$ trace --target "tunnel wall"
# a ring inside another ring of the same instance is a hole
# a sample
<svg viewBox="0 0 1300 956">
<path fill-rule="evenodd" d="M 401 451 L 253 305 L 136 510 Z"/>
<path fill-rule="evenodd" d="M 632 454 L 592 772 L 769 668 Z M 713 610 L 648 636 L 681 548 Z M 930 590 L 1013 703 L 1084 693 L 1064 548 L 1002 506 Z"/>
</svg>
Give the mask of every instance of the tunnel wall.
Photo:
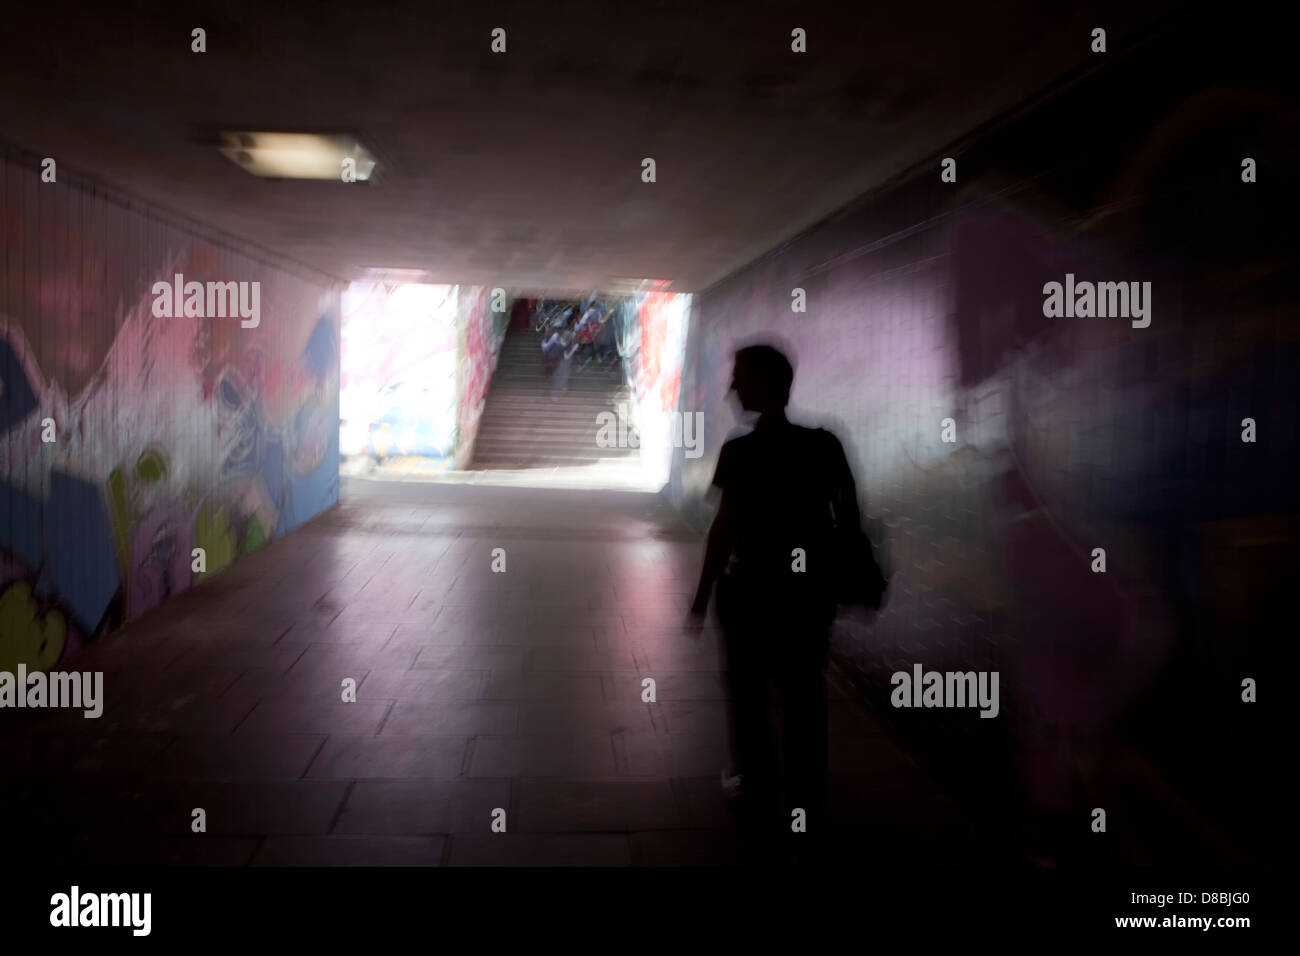
<svg viewBox="0 0 1300 956">
<path fill-rule="evenodd" d="M 874 619 L 850 614 L 836 627 L 835 660 L 899 731 L 948 751 L 943 766 L 991 801 L 1071 814 L 1092 804 L 1109 768 L 1122 763 L 1112 746 L 1121 727 L 1140 758 L 1170 777 L 1215 775 L 1204 754 L 1233 753 L 1248 765 L 1264 744 L 1240 695 L 1272 645 L 1300 540 L 1293 486 L 1298 456 L 1292 394 L 1297 377 L 1296 242 L 1282 210 L 1295 209 L 1295 104 L 1278 98 L 1274 62 L 1196 56 L 1205 39 L 1182 36 L 1153 40 L 1137 81 L 1135 57 L 1116 57 L 1108 67 L 954 148 L 957 182 L 941 182 L 939 158 L 833 217 L 699 295 L 679 408 L 704 413 L 705 455 L 695 462 L 677 455 L 671 489 L 678 504 L 700 525 L 712 514 L 707 493 L 720 445 L 738 426 L 726 399 L 734 347 L 774 335 L 792 346 L 797 364 L 790 418 L 833 428 L 847 446 L 871 534 L 893 579 L 889 605 Z M 928 670 L 998 670 L 1003 701 L 999 720 L 981 720 L 972 712 L 894 710 L 889 675 L 919 662 Z M 1124 318 L 1045 318 L 1044 285 L 1069 273 L 1080 281 L 1151 281 L 1151 322 L 1143 329 Z M 1241 827 L 1254 815 L 1222 786 L 1223 804 L 1198 810 Z M 1257 158 L 1259 181 L 1242 182 L 1242 157 Z M 992 783 L 1009 764 L 1014 794 Z M 794 289 L 806 291 L 806 313 L 792 311 Z M 1247 417 L 1255 422 L 1255 441 L 1242 441 Z M 1096 571 L 1095 548 L 1105 548 L 1105 572 Z"/>
<path fill-rule="evenodd" d="M 338 500 L 338 395 L 339 287 L 323 276 L 287 264 L 106 190 L 56 166 L 54 182 L 42 182 L 39 161 L 10 147 L 0 169 L 0 409 L 4 470 L 0 495 L 0 669 L 54 666 L 81 646 L 185 590 L 268 541 L 288 533 Z M 172 283 L 179 272 L 185 282 L 245 283 L 247 315 L 217 316 L 221 304 L 201 296 L 169 318 L 156 282 Z M 197 572 L 193 550 L 202 548 L 206 569 Z"/>
<path fill-rule="evenodd" d="M 492 312 L 492 291 L 485 286 L 459 286 L 456 323 L 458 348 L 457 377 L 457 416 L 455 459 L 456 467 L 466 469 L 472 459 L 474 447 L 485 406 L 487 393 L 509 322 L 510 308 Z"/>
<path fill-rule="evenodd" d="M 634 296 L 637 328 L 634 357 L 625 361 L 625 368 L 630 366 L 629 383 L 631 387 L 632 418 L 638 430 L 639 454 L 643 474 L 650 485 L 663 485 L 669 478 L 674 447 L 673 414 L 678 402 L 685 341 L 689 325 L 692 296 L 651 288 Z"/>
<path fill-rule="evenodd" d="M 342 298 L 342 451 L 345 456 L 369 455 L 377 459 L 392 456 L 424 458 L 463 468 L 471 459 L 488 387 L 503 343 L 509 312 L 492 312 L 490 290 L 482 286 L 434 284 L 392 279 L 350 283 Z"/>
</svg>

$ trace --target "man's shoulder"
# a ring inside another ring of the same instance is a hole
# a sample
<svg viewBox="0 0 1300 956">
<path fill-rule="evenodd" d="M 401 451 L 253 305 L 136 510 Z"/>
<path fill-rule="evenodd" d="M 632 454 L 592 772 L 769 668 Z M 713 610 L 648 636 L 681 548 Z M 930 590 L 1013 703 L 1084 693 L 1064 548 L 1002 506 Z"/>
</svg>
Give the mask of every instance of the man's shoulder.
<svg viewBox="0 0 1300 956">
<path fill-rule="evenodd" d="M 805 445 L 822 446 L 833 444 L 838 444 L 838 440 L 832 432 L 822 427 L 816 426 L 807 426 L 794 423 L 790 423 L 784 434 L 785 439 L 791 442 Z"/>
<path fill-rule="evenodd" d="M 839 443 L 834 434 L 825 428 L 805 426 L 793 423 L 788 423 L 782 427 L 765 432 L 759 429 L 748 429 L 735 432 L 723 442 L 722 447 L 746 447 L 759 444 L 765 439 L 774 438 L 780 441 L 790 441 L 816 443 Z"/>
<path fill-rule="evenodd" d="M 795 426 L 799 431 L 802 438 L 809 442 L 833 447 L 840 446 L 840 442 L 835 433 L 823 427 L 817 426 Z"/>
<path fill-rule="evenodd" d="M 742 448 L 749 444 L 752 439 L 753 433 L 752 429 L 734 429 L 726 440 L 725 438 L 721 447 L 723 451 L 730 449 Z"/>
</svg>

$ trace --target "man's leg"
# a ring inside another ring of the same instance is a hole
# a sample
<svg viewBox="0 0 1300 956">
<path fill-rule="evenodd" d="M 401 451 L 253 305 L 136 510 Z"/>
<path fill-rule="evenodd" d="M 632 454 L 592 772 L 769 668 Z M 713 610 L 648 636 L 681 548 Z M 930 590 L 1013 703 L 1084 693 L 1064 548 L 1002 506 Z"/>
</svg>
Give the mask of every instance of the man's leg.
<svg viewBox="0 0 1300 956">
<path fill-rule="evenodd" d="M 782 749 L 786 781 L 785 792 L 787 826 L 796 807 L 804 812 L 805 832 L 792 834 L 791 846 L 800 858 L 813 861 L 827 845 L 826 838 L 830 829 L 828 783 L 828 705 L 825 680 L 825 655 L 821 652 L 819 635 L 815 633 L 805 639 L 807 652 L 799 655 L 781 675 L 780 691 L 783 721 Z"/>
<path fill-rule="evenodd" d="M 730 627 L 724 627 L 727 662 L 726 678 L 730 695 L 729 718 L 729 733 L 734 764 L 733 770 L 744 776 L 744 787 L 747 794 L 757 794 L 760 789 L 770 784 L 773 773 L 770 697 L 763 676 L 750 644 L 756 636 L 751 629 L 737 627 L 734 621 Z"/>
<path fill-rule="evenodd" d="M 783 708 L 785 716 L 784 748 L 789 781 L 788 792 L 792 805 L 789 809 L 800 807 L 807 811 L 808 829 L 825 829 L 828 765 L 828 709 L 824 671 L 811 667 L 802 667 L 788 671 L 783 680 Z"/>
<path fill-rule="evenodd" d="M 730 698 L 728 709 L 728 735 L 735 772 L 743 776 L 740 822 L 745 832 L 747 847 L 754 859 L 761 860 L 766 852 L 765 836 L 769 833 L 780 810 L 770 689 L 763 653 L 763 633 L 751 602 L 721 584 L 718 593 L 718 610 L 723 627 L 727 682 Z"/>
</svg>

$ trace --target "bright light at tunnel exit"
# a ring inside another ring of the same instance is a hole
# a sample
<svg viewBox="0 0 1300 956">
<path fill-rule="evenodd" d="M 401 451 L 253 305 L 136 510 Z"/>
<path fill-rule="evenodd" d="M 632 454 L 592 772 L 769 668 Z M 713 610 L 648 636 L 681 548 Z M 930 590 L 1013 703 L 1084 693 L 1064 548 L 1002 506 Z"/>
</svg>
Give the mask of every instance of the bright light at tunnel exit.
<svg viewBox="0 0 1300 956">
<path fill-rule="evenodd" d="M 449 464 L 454 450 L 456 420 L 457 316 L 458 286 L 388 281 L 353 282 L 343 295 L 340 400 L 340 451 L 343 456 L 368 456 L 377 459 L 409 455 Z"/>
<path fill-rule="evenodd" d="M 467 456 L 457 444 L 475 437 L 488 381 L 502 340 L 491 342 L 491 356 L 468 342 L 467 328 L 484 317 L 469 314 L 486 308 L 490 298 L 484 288 L 419 282 L 412 273 L 375 271 L 368 279 L 352 283 L 343 294 L 340 402 L 340 449 L 349 473 L 380 477 L 565 488 L 619 488 L 657 492 L 669 481 L 674 453 L 681 455 L 682 428 L 674 428 L 677 408 L 693 296 L 667 292 L 668 282 L 643 281 L 635 292 L 611 297 L 630 301 L 633 324 L 620 338 L 619 353 L 629 398 L 609 411 L 626 418 L 641 439 L 627 459 L 601 458 L 589 465 L 521 468 L 517 470 L 465 470 Z M 485 385 L 469 394 L 463 385 L 466 378 L 480 379 Z M 466 364 L 487 366 L 475 374 Z"/>
</svg>

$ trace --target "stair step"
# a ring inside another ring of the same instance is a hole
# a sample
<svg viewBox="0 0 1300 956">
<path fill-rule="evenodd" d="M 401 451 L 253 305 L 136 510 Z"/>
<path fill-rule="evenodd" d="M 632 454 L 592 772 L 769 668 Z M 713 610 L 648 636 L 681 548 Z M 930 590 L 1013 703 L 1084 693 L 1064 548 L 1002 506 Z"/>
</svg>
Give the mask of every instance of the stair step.
<svg viewBox="0 0 1300 956">
<path fill-rule="evenodd" d="M 513 417 L 524 414 L 530 414 L 548 416 L 552 415 L 568 420 L 589 419 L 595 423 L 598 414 L 606 412 L 617 413 L 616 405 L 608 403 L 585 403 L 570 405 L 558 401 L 552 402 L 545 398 L 529 401 L 499 402 L 494 406 L 489 403 L 484 412 L 485 418 L 491 413 L 498 417 Z"/>
<path fill-rule="evenodd" d="M 536 458 L 540 460 L 555 458 L 569 458 L 596 461 L 616 459 L 640 459 L 635 450 L 619 449 L 600 449 L 593 446 L 568 446 L 548 443 L 532 446 L 518 442 L 503 442 L 495 444 L 486 444 L 480 448 L 476 442 L 475 461 L 500 460 L 522 457 Z"/>
<path fill-rule="evenodd" d="M 637 467 L 639 448 L 603 448 L 596 442 L 604 424 L 601 418 L 631 401 L 621 362 L 571 367 L 565 392 L 554 393 L 554 374 L 544 366 L 540 348 L 543 337 L 536 332 L 512 330 L 503 343 L 487 394 L 477 434 L 471 466 L 474 470 L 520 470 L 544 468 L 580 468 L 615 462 L 618 469 Z"/>
<path fill-rule="evenodd" d="M 582 467 L 589 467 L 601 464 L 599 460 L 590 458 L 557 456 L 549 454 L 530 457 L 475 458 L 472 470 L 518 470 L 535 468 Z"/>
<path fill-rule="evenodd" d="M 561 432 L 548 432 L 531 430 L 494 431 L 485 436 L 480 434 L 476 440 L 476 447 L 503 446 L 519 444 L 534 448 L 544 446 L 565 446 L 578 449 L 590 449 L 594 452 L 618 451 L 620 449 L 602 447 L 595 434 L 583 435 Z"/>
</svg>

